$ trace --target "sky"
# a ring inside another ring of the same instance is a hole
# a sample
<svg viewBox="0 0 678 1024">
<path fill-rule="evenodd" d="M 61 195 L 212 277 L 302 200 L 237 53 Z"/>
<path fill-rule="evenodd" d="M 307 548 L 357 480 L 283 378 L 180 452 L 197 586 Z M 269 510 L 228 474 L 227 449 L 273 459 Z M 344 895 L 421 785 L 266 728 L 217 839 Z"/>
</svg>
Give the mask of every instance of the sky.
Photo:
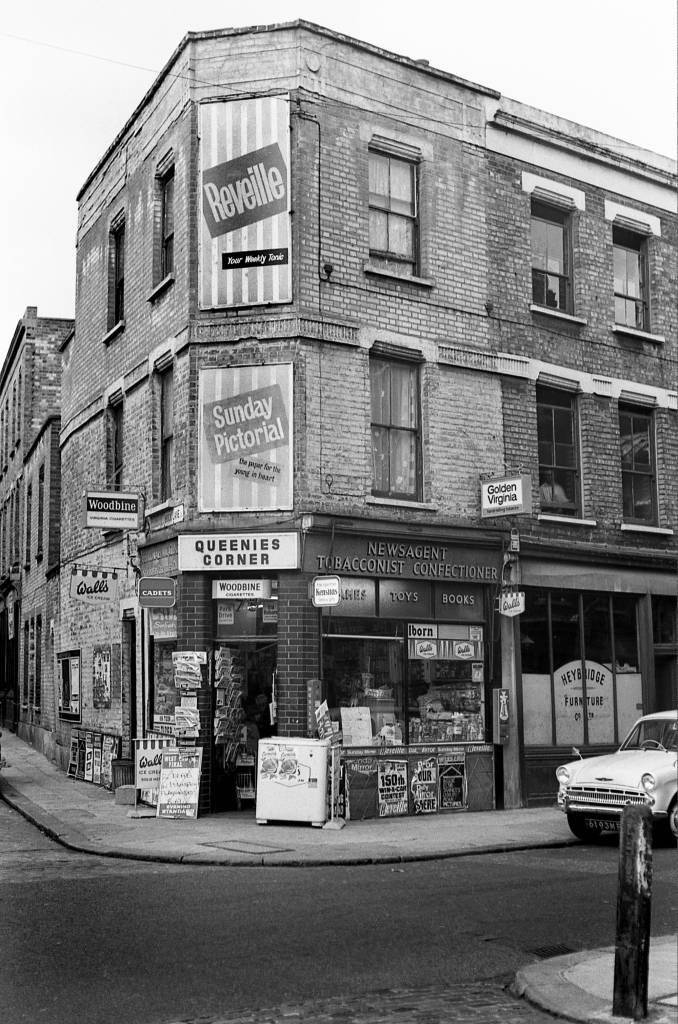
<svg viewBox="0 0 678 1024">
<path fill-rule="evenodd" d="M 249 0 L 241 4 L 220 0 L 116 0 L 113 5 L 83 0 L 24 0 L 4 7 L 0 27 L 0 219 L 4 237 L 0 252 L 0 366 L 26 306 L 37 306 L 39 316 L 71 318 L 74 314 L 77 192 L 187 31 L 270 24 L 305 19 L 409 58 L 427 60 L 434 67 L 494 89 L 506 96 L 676 159 L 676 0 L 571 0 L 557 5 L 535 0 L 421 0 L 416 2 L 351 0 L 329 5 L 315 0 Z"/>
</svg>

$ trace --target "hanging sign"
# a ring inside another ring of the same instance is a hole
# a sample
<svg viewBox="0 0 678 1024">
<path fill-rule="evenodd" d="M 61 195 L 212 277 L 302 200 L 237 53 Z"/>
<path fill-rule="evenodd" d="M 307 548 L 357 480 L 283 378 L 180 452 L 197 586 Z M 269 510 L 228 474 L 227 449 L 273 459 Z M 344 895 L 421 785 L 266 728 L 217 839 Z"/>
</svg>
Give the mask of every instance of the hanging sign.
<svg viewBox="0 0 678 1024">
<path fill-rule="evenodd" d="M 519 513 L 531 513 L 532 509 L 531 490 L 531 478 L 529 474 L 524 474 L 514 477 L 489 480 L 481 482 L 481 518 L 511 515 Z"/>
<path fill-rule="evenodd" d="M 499 610 L 500 614 L 509 617 L 517 616 L 525 611 L 525 593 L 516 591 L 505 591 L 500 593 L 499 598 Z"/>
<path fill-rule="evenodd" d="M 70 588 L 70 597 L 94 604 L 113 602 L 117 600 L 118 586 L 118 577 L 116 572 L 95 570 L 73 567 L 71 575 Z"/>
<path fill-rule="evenodd" d="M 212 581 L 212 599 L 243 600 L 262 600 L 271 598 L 271 580 L 260 578 L 249 579 L 245 578 L 235 578 L 231 579 L 220 579 Z"/>
<path fill-rule="evenodd" d="M 89 528 L 97 528 L 107 530 L 138 529 L 141 510 L 141 496 L 136 493 L 113 492 L 86 492 L 84 498 L 84 527 Z"/>
<path fill-rule="evenodd" d="M 176 602 L 176 580 L 168 577 L 143 577 L 139 580 L 138 591 L 139 606 L 143 608 L 172 608 Z"/>
<path fill-rule="evenodd" d="M 311 588 L 311 597 L 314 607 L 321 607 L 334 606 L 338 605 L 341 599 L 341 582 L 338 575 L 313 577 Z"/>
</svg>

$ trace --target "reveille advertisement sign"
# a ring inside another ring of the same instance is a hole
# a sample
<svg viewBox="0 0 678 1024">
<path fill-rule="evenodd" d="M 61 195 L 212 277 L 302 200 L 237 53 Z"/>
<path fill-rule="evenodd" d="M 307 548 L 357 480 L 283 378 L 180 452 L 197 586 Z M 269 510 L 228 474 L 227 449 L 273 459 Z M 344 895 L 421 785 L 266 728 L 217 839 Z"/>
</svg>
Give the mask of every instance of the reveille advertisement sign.
<svg viewBox="0 0 678 1024">
<path fill-rule="evenodd" d="M 200 206 L 200 304 L 203 309 L 287 302 L 291 301 L 291 270 L 289 100 L 287 96 L 263 97 L 205 103 L 200 107 L 200 149 L 201 171 Z"/>
<path fill-rule="evenodd" d="M 293 503 L 293 364 L 277 364 L 203 369 L 199 375 L 199 511 L 236 511 L 291 510 Z"/>
</svg>

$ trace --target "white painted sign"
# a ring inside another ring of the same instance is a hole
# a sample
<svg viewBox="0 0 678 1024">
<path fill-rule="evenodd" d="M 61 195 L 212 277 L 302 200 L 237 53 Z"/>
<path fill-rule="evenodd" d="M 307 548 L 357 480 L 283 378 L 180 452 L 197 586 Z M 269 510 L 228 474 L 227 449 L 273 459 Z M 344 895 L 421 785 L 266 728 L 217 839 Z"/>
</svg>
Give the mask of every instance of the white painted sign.
<svg viewBox="0 0 678 1024">
<path fill-rule="evenodd" d="M 115 529 L 125 529 L 138 530 L 142 499 L 138 493 L 115 492 L 86 492 L 84 498 L 85 528 Z"/>
<path fill-rule="evenodd" d="M 499 610 L 500 614 L 511 617 L 521 614 L 525 611 L 525 592 L 507 591 L 501 593 L 499 597 Z"/>
<path fill-rule="evenodd" d="M 267 579 L 226 579 L 214 580 L 212 584 L 212 598 L 222 600 L 244 600 L 269 599 L 271 595 L 271 580 Z"/>
<path fill-rule="evenodd" d="M 226 569 L 231 572 L 245 572 L 254 568 L 267 570 L 294 569 L 299 568 L 299 550 L 298 533 L 294 532 L 279 533 L 215 534 L 187 534 L 178 536 L 178 571 L 216 571 Z"/>
<path fill-rule="evenodd" d="M 338 605 L 341 599 L 341 582 L 339 576 L 323 576 L 319 577 L 315 577 L 312 582 L 312 602 L 315 607 L 325 607 Z"/>
<path fill-rule="evenodd" d="M 504 515 L 510 515 L 532 511 L 531 492 L 531 478 L 527 473 L 515 477 L 495 479 L 481 482 L 481 517 L 492 517 Z"/>
</svg>

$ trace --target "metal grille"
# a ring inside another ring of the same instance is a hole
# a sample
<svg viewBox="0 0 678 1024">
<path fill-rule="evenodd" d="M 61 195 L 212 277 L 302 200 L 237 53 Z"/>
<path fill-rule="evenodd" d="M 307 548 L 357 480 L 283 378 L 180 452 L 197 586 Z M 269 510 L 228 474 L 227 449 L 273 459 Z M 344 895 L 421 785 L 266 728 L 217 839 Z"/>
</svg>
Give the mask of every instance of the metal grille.
<svg viewBox="0 0 678 1024">
<path fill-rule="evenodd" d="M 569 787 L 567 794 L 569 806 L 580 805 L 594 805 L 604 807 L 612 807 L 619 808 L 628 805 L 643 805 L 648 802 L 647 796 L 635 790 L 627 789 L 614 789 L 607 787 L 582 786 L 578 787 Z"/>
</svg>

